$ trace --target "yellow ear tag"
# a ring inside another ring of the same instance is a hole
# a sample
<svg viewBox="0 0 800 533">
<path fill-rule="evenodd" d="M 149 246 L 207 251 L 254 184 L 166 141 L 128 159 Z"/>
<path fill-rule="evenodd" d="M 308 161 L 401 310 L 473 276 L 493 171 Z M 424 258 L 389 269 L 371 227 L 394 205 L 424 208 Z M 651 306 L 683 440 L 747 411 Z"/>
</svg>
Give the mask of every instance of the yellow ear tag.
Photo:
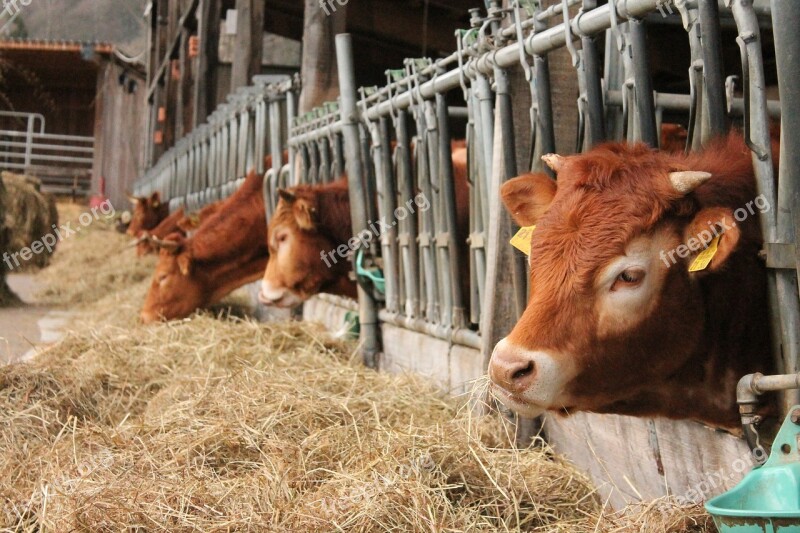
<svg viewBox="0 0 800 533">
<path fill-rule="evenodd" d="M 533 226 L 523 227 L 510 239 L 510 244 L 530 257 L 531 249 L 531 240 L 532 234 L 536 227 L 535 225 Z"/>
<path fill-rule="evenodd" d="M 708 247 L 699 254 L 692 263 L 689 268 L 689 272 L 697 272 L 706 269 L 717 252 L 718 250 L 718 243 L 720 238 L 719 234 L 709 243 Z"/>
</svg>

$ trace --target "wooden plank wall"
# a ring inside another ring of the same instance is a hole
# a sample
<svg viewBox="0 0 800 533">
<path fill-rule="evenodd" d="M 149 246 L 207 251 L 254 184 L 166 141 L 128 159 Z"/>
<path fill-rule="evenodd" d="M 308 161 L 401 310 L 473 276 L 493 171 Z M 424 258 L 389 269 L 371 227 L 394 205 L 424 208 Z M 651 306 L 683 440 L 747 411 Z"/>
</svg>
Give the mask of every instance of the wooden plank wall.
<svg viewBox="0 0 800 533">
<path fill-rule="evenodd" d="M 104 61 L 98 80 L 94 129 L 95 143 L 92 184 L 92 192 L 99 192 L 99 177 L 106 177 L 106 194 L 118 211 L 129 208 L 125 192 L 131 189 L 132 183 L 144 173 L 144 160 L 142 156 L 147 113 L 145 97 L 146 87 L 143 75 L 136 70 L 125 67 L 114 61 Z M 126 80 L 124 84 L 120 84 L 120 77 L 124 74 Z M 135 84 L 135 90 L 130 93 L 131 83 Z"/>
</svg>

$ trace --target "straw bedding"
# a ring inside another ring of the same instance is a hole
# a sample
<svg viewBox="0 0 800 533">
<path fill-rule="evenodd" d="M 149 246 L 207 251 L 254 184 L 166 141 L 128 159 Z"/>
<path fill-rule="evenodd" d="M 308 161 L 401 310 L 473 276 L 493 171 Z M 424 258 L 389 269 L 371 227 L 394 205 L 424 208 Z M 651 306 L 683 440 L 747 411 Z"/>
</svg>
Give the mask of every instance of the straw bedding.
<svg viewBox="0 0 800 533">
<path fill-rule="evenodd" d="M 110 284 L 108 276 L 93 277 L 95 302 L 85 305 L 72 333 L 30 362 L 0 368 L 0 527 L 13 531 L 371 531 L 525 531 L 570 533 L 647 531 L 680 533 L 714 531 L 699 508 L 681 509 L 662 501 L 611 515 L 584 475 L 542 443 L 521 452 L 509 446 L 509 427 L 497 416 L 473 417 L 473 410 L 445 397 L 420 378 L 383 374 L 366 369 L 356 361 L 354 345 L 333 341 L 315 326 L 302 323 L 263 324 L 204 312 L 181 322 L 144 327 L 134 317 L 149 282 L 136 272 L 147 269 L 134 260 L 97 255 L 95 261 L 118 262 L 116 275 L 130 282 Z M 68 256 L 84 248 L 62 247 L 52 267 L 62 280 L 79 260 Z M 76 302 L 89 302 L 67 287 L 50 295 Z M 107 254 L 115 235 L 105 235 Z"/>
</svg>

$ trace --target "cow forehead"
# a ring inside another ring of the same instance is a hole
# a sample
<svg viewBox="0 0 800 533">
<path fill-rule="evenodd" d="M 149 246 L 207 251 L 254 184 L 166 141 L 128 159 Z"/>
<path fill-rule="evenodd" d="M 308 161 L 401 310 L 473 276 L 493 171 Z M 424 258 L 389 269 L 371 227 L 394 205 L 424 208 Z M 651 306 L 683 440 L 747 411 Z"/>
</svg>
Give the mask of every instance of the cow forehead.
<svg viewBox="0 0 800 533">
<path fill-rule="evenodd" d="M 596 273 L 616 257 L 623 255 L 629 242 L 638 236 L 651 232 L 669 211 L 671 202 L 654 194 L 636 194 L 635 187 L 615 187 L 612 181 L 601 187 L 570 180 L 560 186 L 551 206 L 538 222 L 532 235 L 530 263 L 533 291 L 538 287 L 556 294 L 568 292 L 591 293 Z"/>
</svg>

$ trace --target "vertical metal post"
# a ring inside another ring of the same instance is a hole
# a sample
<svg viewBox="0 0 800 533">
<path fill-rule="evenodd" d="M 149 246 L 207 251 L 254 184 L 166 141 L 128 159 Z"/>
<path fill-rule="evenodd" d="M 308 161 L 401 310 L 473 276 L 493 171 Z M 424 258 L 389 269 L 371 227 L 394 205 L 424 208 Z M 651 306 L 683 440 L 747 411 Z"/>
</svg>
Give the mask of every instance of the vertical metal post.
<svg viewBox="0 0 800 533">
<path fill-rule="evenodd" d="M 588 120 L 587 135 L 584 145 L 586 149 L 604 141 L 606 137 L 600 66 L 598 47 L 595 36 L 581 36 L 582 47 L 581 60 L 585 75 Z M 597 7 L 597 0 L 583 0 L 581 15 Z"/>
<path fill-rule="evenodd" d="M 452 299 L 452 316 L 451 325 L 455 328 L 464 327 L 465 323 L 464 296 L 461 291 L 462 286 L 460 277 L 466 266 L 460 264 L 462 256 L 461 250 L 466 244 L 458 240 L 457 213 L 455 194 L 454 172 L 452 160 L 451 139 L 447 101 L 444 94 L 437 93 L 435 101 L 439 128 L 439 155 L 441 171 L 441 189 L 444 231 L 447 236 L 445 245 L 449 264 L 449 277 L 451 285 Z"/>
<path fill-rule="evenodd" d="M 658 147 L 659 138 L 656 126 L 654 99 L 651 79 L 647 61 L 646 44 L 646 28 L 644 20 L 631 19 L 629 23 L 630 27 L 631 49 L 635 82 L 635 103 L 638 113 L 641 140 L 653 147 Z"/>
<path fill-rule="evenodd" d="M 515 138 L 510 84 L 507 71 L 495 66 L 494 74 L 496 89 L 496 107 L 502 138 L 503 173 L 502 180 L 505 181 L 518 176 L 515 149 Z M 514 253 L 512 267 L 512 272 L 517 318 L 521 317 L 527 305 L 528 292 L 527 285 L 526 256 Z M 512 233 L 516 231 L 516 225 L 510 221 Z"/>
<path fill-rule="evenodd" d="M 31 164 L 33 145 L 33 140 L 34 126 L 33 115 L 29 115 L 27 122 L 26 140 L 25 153 L 25 166 L 26 170 Z"/>
<path fill-rule="evenodd" d="M 287 131 L 291 129 L 296 115 L 296 102 L 294 89 L 292 88 L 286 92 L 286 117 Z M 290 183 L 293 187 L 298 184 L 298 178 L 296 174 L 296 167 L 295 162 L 296 150 L 294 145 L 288 145 L 288 160 L 290 176 Z"/>
<path fill-rule="evenodd" d="M 420 309 L 420 299 L 419 272 L 418 227 L 417 217 L 411 216 L 399 221 L 400 232 L 398 238 L 401 255 L 401 263 L 403 268 L 405 292 L 405 315 L 411 318 L 418 318 Z M 409 201 L 413 201 L 414 191 L 410 145 L 410 137 L 408 131 L 408 111 L 399 109 L 396 120 L 396 147 L 397 183 L 399 203 L 404 204 Z"/>
<path fill-rule="evenodd" d="M 368 222 L 366 204 L 368 200 L 365 196 L 364 179 L 364 170 L 362 166 L 359 130 L 359 118 L 357 106 L 357 92 L 352 47 L 352 38 L 350 34 L 341 34 L 336 36 L 336 49 L 341 100 L 341 124 L 345 143 L 346 163 L 351 211 L 352 230 L 355 236 L 366 229 Z M 379 325 L 377 315 L 377 305 L 372 296 L 359 285 L 358 290 L 360 329 L 360 339 L 362 346 L 362 354 L 365 365 L 373 368 L 377 366 L 380 349 Z"/>
<path fill-rule="evenodd" d="M 777 228 L 777 242 L 799 246 L 800 236 L 796 232 L 795 220 L 800 219 L 800 131 L 800 63 L 800 37 L 797 32 L 797 22 L 800 18 L 800 3 L 795 0 L 772 0 L 771 4 L 781 108 L 781 129 L 780 162 L 777 198 Z M 783 343 L 783 366 L 781 373 L 797 373 L 800 369 L 798 361 L 798 347 L 800 331 L 800 322 L 798 310 L 798 263 L 794 270 L 782 269 L 776 272 L 782 317 Z M 788 409 L 800 400 L 799 391 L 792 391 L 784 396 L 784 408 Z"/>
<path fill-rule="evenodd" d="M 745 102 L 744 133 L 746 142 L 753 152 L 752 159 L 757 180 L 758 192 L 767 198 L 773 208 L 760 214 L 765 247 L 775 243 L 791 243 L 793 238 L 785 222 L 779 222 L 778 213 L 783 209 L 788 210 L 780 216 L 788 216 L 792 198 L 781 198 L 775 186 L 766 101 L 764 69 L 758 20 L 751 0 L 728 0 L 740 35 L 736 38 L 741 48 L 745 86 L 744 96 Z M 798 308 L 797 289 L 794 272 L 788 270 L 770 269 L 767 277 L 774 344 L 774 356 L 779 372 L 789 372 L 797 369 L 798 340 L 800 333 L 800 312 Z M 791 43 L 796 30 L 782 26 L 793 21 L 780 20 L 773 14 L 775 26 L 777 30 L 776 41 Z M 779 69 L 779 82 L 783 81 L 789 91 L 789 102 L 792 101 L 790 83 L 780 71 L 780 67 L 787 67 L 792 64 L 792 60 L 783 55 Z M 786 411 L 797 402 L 796 390 L 783 395 L 783 407 Z M 788 119 L 797 109 L 783 108 L 788 102 L 784 102 L 782 94 L 782 109 L 788 111 L 782 116 Z M 793 183 L 789 182 L 780 186 L 791 188 Z M 786 146 L 786 150 L 796 150 L 796 146 Z M 788 166 L 785 162 L 780 170 L 787 172 L 784 167 Z"/>
<path fill-rule="evenodd" d="M 717 0 L 699 0 L 698 2 L 703 58 L 704 86 L 707 115 L 708 133 L 712 137 L 724 134 L 728 127 L 722 53 L 721 35 L 719 17 L 719 8 Z"/>
<path fill-rule="evenodd" d="M 372 150 L 376 176 L 377 195 L 382 219 L 387 221 L 393 218 L 396 205 L 396 199 L 395 195 L 396 187 L 392 170 L 388 124 L 388 118 L 382 116 L 377 123 L 370 123 L 370 130 L 372 137 Z M 398 289 L 397 252 L 396 225 L 392 224 L 389 228 L 380 235 L 381 253 L 385 283 L 386 309 L 396 314 L 399 306 Z"/>
<path fill-rule="evenodd" d="M 273 211 L 277 200 L 277 195 L 278 181 L 282 167 L 281 116 L 280 100 L 276 99 L 269 102 L 270 140 L 270 153 L 272 157 L 273 183 L 271 183 L 271 198 Z"/>
</svg>

